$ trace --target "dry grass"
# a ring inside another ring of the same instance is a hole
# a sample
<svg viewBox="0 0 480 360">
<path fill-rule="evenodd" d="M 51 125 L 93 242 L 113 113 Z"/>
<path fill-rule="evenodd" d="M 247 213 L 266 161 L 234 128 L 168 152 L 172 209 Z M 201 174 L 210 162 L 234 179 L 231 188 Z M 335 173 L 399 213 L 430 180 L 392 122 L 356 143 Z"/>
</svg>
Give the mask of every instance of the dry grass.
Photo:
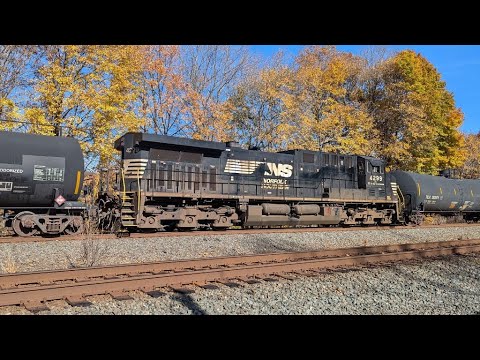
<svg viewBox="0 0 480 360">
<path fill-rule="evenodd" d="M 6 253 L 6 258 L 2 261 L 1 267 L 2 271 L 6 273 L 15 273 L 19 271 L 18 261 L 16 255 L 15 257 L 14 252 L 16 251 L 10 250 Z"/>
<path fill-rule="evenodd" d="M 4 225 L 5 225 L 3 220 L 0 220 L 0 236 L 2 236 L 7 233 L 7 230 Z"/>
<path fill-rule="evenodd" d="M 81 244 L 80 254 L 75 257 L 70 257 L 70 255 L 66 254 L 65 255 L 67 259 L 68 266 L 71 268 L 87 267 L 91 267 L 96 266 L 101 264 L 108 254 L 109 248 L 106 243 L 101 244 L 101 241 L 89 239 L 90 240 L 83 240 Z"/>
<path fill-rule="evenodd" d="M 435 215 L 426 215 L 424 218 L 423 224 L 426 225 L 439 225 L 444 224 L 447 222 L 445 217 L 437 214 L 433 214 Z"/>
<path fill-rule="evenodd" d="M 465 222 L 463 218 L 463 216 L 444 216 L 437 214 L 433 214 L 431 215 L 427 215 L 425 216 L 423 224 L 430 225 L 437 225 L 455 223 L 463 223 Z"/>
<path fill-rule="evenodd" d="M 95 222 L 87 220 L 85 222 L 83 234 L 85 238 L 81 243 L 81 247 L 78 255 L 73 257 L 66 253 L 64 253 L 67 261 L 68 267 L 72 268 L 87 267 L 93 267 L 102 264 L 109 252 L 109 248 L 108 243 L 93 239 L 93 234 L 97 233 L 98 230 Z"/>
<path fill-rule="evenodd" d="M 4 210 L 0 210 L 0 236 L 7 235 L 8 231 L 6 227 L 5 226 L 5 220 L 3 220 Z"/>
</svg>

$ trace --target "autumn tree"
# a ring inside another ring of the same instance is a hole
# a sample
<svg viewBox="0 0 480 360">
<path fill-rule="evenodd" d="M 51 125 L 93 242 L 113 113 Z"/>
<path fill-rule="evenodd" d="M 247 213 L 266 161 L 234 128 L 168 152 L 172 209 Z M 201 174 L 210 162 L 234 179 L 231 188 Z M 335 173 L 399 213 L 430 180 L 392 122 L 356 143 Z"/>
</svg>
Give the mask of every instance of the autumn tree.
<svg viewBox="0 0 480 360">
<path fill-rule="evenodd" d="M 27 74 L 29 69 L 35 62 L 33 57 L 35 48 L 34 46 L 16 45 L 0 45 L 0 121 L 0 130 L 11 129 L 18 127 L 18 124 L 9 121 L 20 120 L 21 118 L 19 110 L 21 105 L 18 103 L 22 101 L 19 91 L 25 89 L 28 84 L 28 78 Z"/>
<path fill-rule="evenodd" d="M 464 164 L 459 169 L 462 177 L 469 179 L 480 179 L 480 133 L 475 134 L 465 134 L 465 148 L 467 152 L 466 158 Z"/>
<path fill-rule="evenodd" d="M 283 150 L 287 148 L 290 141 L 284 125 L 285 121 L 285 108 L 282 98 L 283 88 L 291 74 L 291 70 L 285 66 L 278 63 L 276 65 L 269 68 L 262 69 L 246 77 L 236 88 L 229 100 L 232 111 L 231 117 L 233 128 L 232 126 L 231 138 L 235 139 L 247 147 L 256 147 L 268 151 Z"/>
<path fill-rule="evenodd" d="M 445 84 L 435 67 L 422 56 L 410 50 L 405 50 L 384 61 L 380 61 L 369 68 L 369 74 L 363 84 L 364 93 L 362 98 L 378 132 L 378 154 L 386 159 L 388 167 L 427 173 L 437 174 L 439 170 L 446 168 L 457 168 L 464 160 L 463 139 L 458 129 L 463 120 L 463 114 L 455 105 L 453 95 L 445 89 Z"/>
<path fill-rule="evenodd" d="M 213 45 L 182 46 L 182 67 L 183 77 L 187 85 L 186 107 L 187 111 L 185 120 L 187 124 L 186 134 L 196 139 L 225 141 L 229 139 L 229 134 L 231 127 L 230 116 L 231 112 L 230 103 L 226 101 L 242 78 L 247 75 L 252 61 L 247 47 L 241 46 Z"/>
<path fill-rule="evenodd" d="M 389 167 L 435 174 L 441 169 L 461 167 L 466 155 L 464 150 L 475 145 L 475 138 L 467 136 L 467 148 L 459 129 L 464 117 L 435 67 L 419 54 L 409 50 L 392 55 L 377 47 L 359 56 L 339 51 L 333 46 L 312 46 L 304 48 L 296 57 L 292 64 L 280 61 L 260 66 L 245 46 L 210 45 L 206 46 L 115 46 L 93 45 L 55 45 L 51 46 L 0 46 L 0 120 L 25 120 L 29 123 L 24 130 L 40 134 L 73 136 L 79 139 L 88 159 L 101 166 L 109 163 L 115 153 L 112 149 L 113 140 L 126 131 L 142 131 L 200 139 L 221 141 L 237 139 L 243 144 L 273 151 L 294 148 L 372 155 L 384 158 Z M 464 168 L 470 174 L 475 165 L 470 155 Z M 13 123 L 0 122 L 0 129 L 11 128 Z"/>
<path fill-rule="evenodd" d="M 31 99 L 32 105 L 25 110 L 25 116 L 31 122 L 30 132 L 54 135 L 70 135 L 79 139 L 86 154 L 98 158 L 100 164 L 107 164 L 112 157 L 112 145 L 114 138 L 126 131 L 137 130 L 141 124 L 133 109 L 132 105 L 137 96 L 139 69 L 139 59 L 138 48 L 131 46 L 93 46 L 81 45 L 55 46 L 42 46 L 41 61 L 36 71 L 35 91 Z"/>
<path fill-rule="evenodd" d="M 339 52 L 333 47 L 312 46 L 304 49 L 298 56 L 296 60 L 296 65 L 286 91 L 283 95 L 283 101 L 286 108 L 284 125 L 289 133 L 290 147 L 326 151 L 337 151 L 345 153 L 370 154 L 374 148 L 374 132 L 372 120 L 364 108 L 363 104 L 357 100 L 357 79 L 361 69 L 361 63 L 358 58 L 349 53 Z"/>
<path fill-rule="evenodd" d="M 182 65 L 180 55 L 180 47 L 171 45 L 167 46 L 156 45 L 154 46 L 141 46 L 139 50 L 141 55 L 142 71 L 142 76 L 140 82 L 140 90 L 138 102 L 138 110 L 139 116 L 145 120 L 144 130 L 158 134 L 176 136 L 184 135 L 188 125 L 185 114 L 188 110 L 186 104 L 189 94 L 186 82 L 184 80 L 182 70 Z"/>
</svg>

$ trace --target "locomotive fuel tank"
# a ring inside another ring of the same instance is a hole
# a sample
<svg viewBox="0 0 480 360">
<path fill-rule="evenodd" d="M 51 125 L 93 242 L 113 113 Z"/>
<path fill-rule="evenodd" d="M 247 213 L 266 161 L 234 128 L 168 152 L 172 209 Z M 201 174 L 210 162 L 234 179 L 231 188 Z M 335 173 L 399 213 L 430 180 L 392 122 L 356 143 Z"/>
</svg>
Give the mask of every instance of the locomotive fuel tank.
<svg viewBox="0 0 480 360">
<path fill-rule="evenodd" d="M 61 194 L 65 201 L 76 201 L 80 194 L 83 182 L 84 164 L 83 155 L 77 139 L 66 137 L 57 137 L 29 134 L 0 131 L 0 208 L 33 207 L 53 207 L 55 198 Z M 62 198 L 59 198 L 58 202 L 62 202 Z"/>
<path fill-rule="evenodd" d="M 449 179 L 441 176 L 434 176 L 396 170 L 392 174 L 396 180 L 397 185 L 404 197 L 406 209 L 410 211 L 418 209 L 428 212 L 445 212 L 445 213 L 462 211 L 467 212 L 476 212 L 480 211 L 480 180 Z"/>
</svg>

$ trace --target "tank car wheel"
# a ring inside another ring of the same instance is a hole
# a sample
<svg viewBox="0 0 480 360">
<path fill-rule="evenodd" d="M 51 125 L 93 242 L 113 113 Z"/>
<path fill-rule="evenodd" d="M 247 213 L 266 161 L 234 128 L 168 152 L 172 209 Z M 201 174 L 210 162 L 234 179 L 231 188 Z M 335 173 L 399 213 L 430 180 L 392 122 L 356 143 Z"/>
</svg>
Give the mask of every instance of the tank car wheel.
<svg viewBox="0 0 480 360">
<path fill-rule="evenodd" d="M 18 236 L 25 237 L 36 235 L 39 231 L 35 228 L 35 224 L 30 220 L 26 219 L 26 217 L 31 215 L 35 215 L 33 212 L 25 211 L 16 215 L 12 222 L 12 227 L 14 231 Z"/>
<path fill-rule="evenodd" d="M 65 228 L 64 233 L 68 235 L 77 235 L 83 232 L 84 226 L 84 225 L 83 221 L 75 223 L 75 219 L 69 226 Z"/>
</svg>

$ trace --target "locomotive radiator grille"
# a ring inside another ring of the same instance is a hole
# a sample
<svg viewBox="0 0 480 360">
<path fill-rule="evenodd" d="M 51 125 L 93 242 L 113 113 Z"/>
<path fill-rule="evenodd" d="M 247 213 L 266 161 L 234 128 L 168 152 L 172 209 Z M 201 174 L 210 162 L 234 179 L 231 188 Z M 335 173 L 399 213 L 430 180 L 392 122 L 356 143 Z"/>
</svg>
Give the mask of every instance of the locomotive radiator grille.
<svg viewBox="0 0 480 360">
<path fill-rule="evenodd" d="M 123 159 L 123 164 L 125 176 L 125 178 L 132 178 L 143 177 L 145 171 L 148 163 L 148 159 L 125 159 L 124 161 Z"/>
</svg>

